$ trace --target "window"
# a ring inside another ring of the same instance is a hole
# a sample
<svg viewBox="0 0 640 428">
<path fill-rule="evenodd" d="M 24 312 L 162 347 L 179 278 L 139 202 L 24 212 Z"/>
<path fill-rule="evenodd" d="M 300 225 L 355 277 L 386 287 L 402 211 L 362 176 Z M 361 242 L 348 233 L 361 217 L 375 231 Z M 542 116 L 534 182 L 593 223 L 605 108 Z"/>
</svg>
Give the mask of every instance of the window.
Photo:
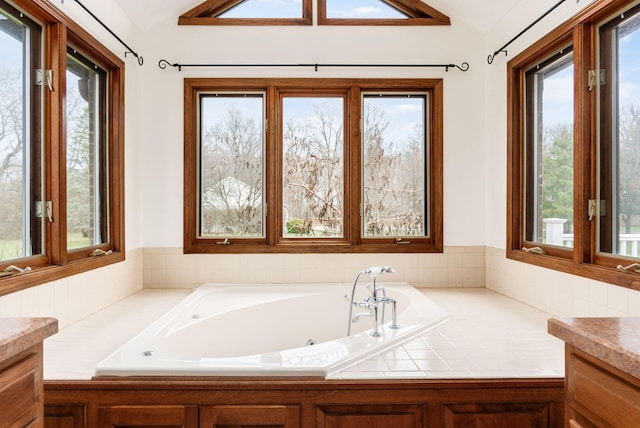
<svg viewBox="0 0 640 428">
<path fill-rule="evenodd" d="M 282 101 L 282 167 L 281 171 L 282 183 L 282 224 L 280 238 L 292 238 L 315 237 L 322 239 L 331 238 L 344 239 L 344 191 L 345 150 L 344 139 L 344 98 L 339 96 L 311 97 L 283 96 Z"/>
<path fill-rule="evenodd" d="M 207 252 L 426 252 L 442 252 L 442 84 L 440 80 L 247 79 L 185 79 L 185 202 L 184 249 L 186 253 Z"/>
<path fill-rule="evenodd" d="M 599 252 L 634 257 L 640 257 L 638 242 L 640 238 L 640 128 L 640 92 L 636 88 L 640 88 L 640 78 L 637 59 L 640 53 L 640 8 L 636 8 L 611 20 L 600 28 L 600 66 L 602 77 L 608 84 L 600 86 L 600 140 L 599 185 L 600 193 Z"/>
<path fill-rule="evenodd" d="M 334 19 L 338 18 L 375 19 L 405 19 L 409 16 L 381 0 L 361 0 L 357 1 L 331 0 L 326 0 L 326 17 Z"/>
<path fill-rule="evenodd" d="M 450 25 L 450 18 L 420 0 L 318 0 L 318 25 Z"/>
<path fill-rule="evenodd" d="M 207 237 L 249 237 L 264 238 L 264 196 L 264 94 L 205 94 L 200 97 L 200 140 L 199 232 L 198 236 Z"/>
<path fill-rule="evenodd" d="M 579 15 L 562 25 L 509 63 L 509 99 L 508 230 L 508 257 L 531 263 L 625 286 L 631 286 L 636 281 L 632 265 L 640 255 L 640 175 L 637 166 L 640 162 L 640 99 L 637 57 L 640 52 L 640 7 L 627 7 L 596 2 Z"/>
<path fill-rule="evenodd" d="M 178 17 L 178 25 L 312 25 L 312 0 L 207 0 Z M 420 0 L 317 0 L 318 16 L 318 24 L 323 25 L 450 25 L 450 18 Z"/>
<path fill-rule="evenodd" d="M 573 234 L 573 124 L 573 58 L 571 46 L 525 72 L 526 103 L 525 120 L 526 133 L 525 138 L 526 191 L 525 208 L 525 239 L 531 243 L 573 247 L 573 242 L 570 238 Z"/>
<path fill-rule="evenodd" d="M 20 289 L 116 262 L 124 259 L 123 152 L 123 65 L 120 59 L 100 45 L 92 36 L 48 6 L 26 1 L 17 1 L 15 8 L 0 0 L 0 115 L 4 126 L 0 132 L 0 209 L 3 218 L 0 227 L 0 294 L 6 294 Z M 27 274 L 20 275 L 18 269 L 28 268 Z M 5 272 L 12 265 L 18 268 Z"/>
<path fill-rule="evenodd" d="M 207 0 L 180 16 L 178 21 L 178 25 L 312 25 L 312 0 L 284 0 L 280 1 L 260 0 Z"/>
<path fill-rule="evenodd" d="M 106 158 L 107 148 L 105 123 L 106 115 L 106 80 L 107 72 L 69 46 L 67 55 L 66 94 L 66 161 L 67 192 L 66 196 L 67 206 L 67 248 L 70 250 L 109 243 L 107 185 L 107 162 Z"/>
<path fill-rule="evenodd" d="M 414 237 L 429 236 L 429 222 L 427 199 L 428 182 L 426 172 L 428 171 L 429 139 L 424 137 L 428 134 L 428 117 L 429 93 L 419 94 L 390 95 L 386 94 L 363 94 L 363 101 L 363 213 L 362 236 L 368 238 L 410 236 Z"/>
</svg>

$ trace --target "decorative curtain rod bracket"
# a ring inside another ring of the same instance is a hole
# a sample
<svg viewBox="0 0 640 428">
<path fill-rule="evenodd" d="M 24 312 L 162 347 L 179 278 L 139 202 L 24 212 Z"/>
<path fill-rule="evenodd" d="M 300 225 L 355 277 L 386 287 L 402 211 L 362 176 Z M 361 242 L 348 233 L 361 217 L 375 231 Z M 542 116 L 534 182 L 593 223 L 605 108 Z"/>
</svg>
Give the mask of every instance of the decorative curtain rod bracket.
<svg viewBox="0 0 640 428">
<path fill-rule="evenodd" d="M 74 0 L 80 6 L 96 21 L 124 46 L 127 50 L 125 53 L 125 59 L 129 53 L 136 58 L 139 65 L 142 66 L 144 62 L 144 58 L 132 49 L 118 36 L 102 21 L 92 12 L 79 0 Z M 64 3 L 64 0 L 61 1 Z"/>
<path fill-rule="evenodd" d="M 459 65 L 455 64 L 317 64 L 264 64 L 188 64 L 172 63 L 162 58 L 158 63 L 159 69 L 165 69 L 169 67 L 177 68 L 179 72 L 184 68 L 189 67 L 193 68 L 200 67 L 274 67 L 313 67 L 316 73 L 320 67 L 343 67 L 347 68 L 354 67 L 360 67 L 375 68 L 379 67 L 390 68 L 444 68 L 446 72 L 454 68 L 464 72 L 468 71 L 470 67 L 467 61 Z"/>
<path fill-rule="evenodd" d="M 503 46 L 495 51 L 493 54 L 488 55 L 487 60 L 488 64 L 492 64 L 495 58 L 499 53 L 504 53 L 507 57 L 507 52 L 506 48 L 512 43 L 519 38 L 526 32 L 543 19 L 567 0 L 561 0 L 557 3 L 519 33 Z M 578 3 L 580 0 L 577 0 Z"/>
</svg>

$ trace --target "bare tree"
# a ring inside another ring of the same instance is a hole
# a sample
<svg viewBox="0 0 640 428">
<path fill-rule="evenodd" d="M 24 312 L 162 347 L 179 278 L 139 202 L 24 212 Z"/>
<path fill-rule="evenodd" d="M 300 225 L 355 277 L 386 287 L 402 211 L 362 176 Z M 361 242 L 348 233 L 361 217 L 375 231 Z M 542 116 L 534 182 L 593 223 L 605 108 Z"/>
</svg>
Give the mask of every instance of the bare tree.
<svg viewBox="0 0 640 428">
<path fill-rule="evenodd" d="M 23 229 L 22 225 L 23 219 L 23 175 L 24 171 L 23 162 L 23 145 L 24 135 L 23 104 L 21 91 L 22 79 L 19 72 L 1 68 L 0 73 L 0 260 L 18 257 L 22 255 L 22 248 L 21 244 Z"/>
<path fill-rule="evenodd" d="M 262 232 L 262 166 L 263 162 L 262 146 L 262 127 L 251 118 L 245 116 L 239 108 L 234 106 L 229 109 L 215 125 L 206 130 L 202 139 L 201 156 L 202 174 L 201 178 L 202 212 L 202 233 L 212 235 L 249 236 L 259 236 Z"/>
<path fill-rule="evenodd" d="M 419 236 L 424 234 L 425 191 L 425 180 L 424 157 L 425 141 L 422 126 L 415 125 L 412 133 L 407 140 L 391 140 L 386 133 L 389 123 L 384 110 L 374 104 L 365 104 L 364 115 L 364 146 L 363 151 L 364 173 L 364 232 L 366 236 Z"/>
<path fill-rule="evenodd" d="M 290 215 L 290 220 L 295 227 L 287 226 L 288 233 L 305 234 L 318 234 L 328 236 L 342 236 L 343 224 L 344 195 L 343 188 L 343 130 L 342 115 L 338 116 L 327 104 L 314 104 L 314 114 L 303 121 L 286 121 L 283 138 L 284 144 L 283 169 L 283 194 L 285 209 Z M 300 221 L 299 227 L 295 221 Z"/>
</svg>

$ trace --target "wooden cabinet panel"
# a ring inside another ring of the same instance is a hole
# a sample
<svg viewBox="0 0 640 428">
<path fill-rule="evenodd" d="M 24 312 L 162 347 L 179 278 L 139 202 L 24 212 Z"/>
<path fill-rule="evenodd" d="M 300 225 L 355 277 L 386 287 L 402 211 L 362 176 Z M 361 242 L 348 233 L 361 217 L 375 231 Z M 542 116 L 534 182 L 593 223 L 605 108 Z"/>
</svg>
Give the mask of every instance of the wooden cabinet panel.
<svg viewBox="0 0 640 428">
<path fill-rule="evenodd" d="M 640 422 L 640 381 L 622 373 L 598 360 L 569 352 L 567 364 L 567 397 L 569 409 L 569 417 L 576 415 L 575 420 L 585 427 L 606 425 L 625 427 L 638 426 Z"/>
<path fill-rule="evenodd" d="M 445 404 L 443 408 L 445 428 L 468 427 L 506 428 L 515 427 L 547 427 L 551 426 L 551 418 L 550 405 L 546 403 L 465 403 L 461 404 Z"/>
<path fill-rule="evenodd" d="M 44 428 L 85 428 L 85 406 L 81 405 L 73 406 L 61 406 L 47 405 L 44 409 Z"/>
<path fill-rule="evenodd" d="M 387 427 L 400 428 L 419 428 L 423 426 L 423 406 L 415 404 L 395 404 L 391 405 L 320 405 L 316 406 L 316 428 L 383 428 Z"/>
<path fill-rule="evenodd" d="M 279 427 L 286 428 L 296 428 L 300 427 L 300 410 L 298 406 L 262 405 L 234 405 L 230 406 L 209 406 L 200 408 L 200 428 L 255 428 L 264 427 L 275 428 Z"/>
<path fill-rule="evenodd" d="M 195 406 L 159 406 L 118 406 L 100 407 L 98 410 L 98 428 L 113 428 L 118 427 L 137 428 L 141 427 L 152 428 L 196 428 L 198 425 L 198 408 Z"/>
<path fill-rule="evenodd" d="M 0 427 L 24 427 L 41 418 L 42 394 L 42 384 L 40 372 L 40 357 L 36 354 L 30 354 L 25 359 L 19 360 L 0 371 L 0 416 Z"/>
</svg>

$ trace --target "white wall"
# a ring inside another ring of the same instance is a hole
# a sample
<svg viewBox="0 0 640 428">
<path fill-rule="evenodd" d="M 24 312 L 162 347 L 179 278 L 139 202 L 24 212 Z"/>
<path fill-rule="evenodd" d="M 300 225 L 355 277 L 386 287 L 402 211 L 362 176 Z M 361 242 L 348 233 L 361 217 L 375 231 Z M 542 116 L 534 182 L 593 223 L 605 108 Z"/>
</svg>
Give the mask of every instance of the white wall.
<svg viewBox="0 0 640 428">
<path fill-rule="evenodd" d="M 470 62 L 470 71 L 428 69 L 320 69 L 316 72 L 311 68 L 280 69 L 276 68 L 227 68 L 171 69 L 161 70 L 155 65 L 145 69 L 144 93 L 145 107 L 141 119 L 145 132 L 143 169 L 144 241 L 146 247 L 182 247 L 183 151 L 183 79 L 187 77 L 263 77 L 267 76 L 316 78 L 339 77 L 444 77 L 445 128 L 444 133 L 444 206 L 445 218 L 444 233 L 446 246 L 484 245 L 484 153 L 482 109 L 484 70 L 482 63 L 482 38 L 479 33 L 463 24 L 447 27 L 320 27 L 316 26 L 290 27 L 251 27 L 177 26 L 177 16 L 145 32 L 144 50 L 149 58 L 166 60 L 173 63 L 455 63 Z"/>
<path fill-rule="evenodd" d="M 141 119 L 145 132 L 143 174 L 145 265 L 145 287 L 190 287 L 205 281 L 304 282 L 329 281 L 349 281 L 361 268 L 378 263 L 393 264 L 398 272 L 393 279 L 410 281 L 419 286 L 457 286 L 476 287 L 484 285 L 484 162 L 482 103 L 484 77 L 481 34 L 462 23 L 449 27 L 321 27 L 317 26 L 249 27 L 178 26 L 176 16 L 144 32 L 144 52 L 156 62 L 162 58 L 172 63 L 313 63 L 470 63 L 470 71 L 434 69 L 385 69 L 287 68 L 235 68 L 161 69 L 155 66 L 145 69 L 144 93 L 145 107 Z M 293 77 L 316 78 L 343 77 L 444 78 L 444 223 L 445 255 L 360 255 L 338 254 L 316 255 L 181 255 L 183 206 L 183 80 L 188 77 Z"/>
</svg>

